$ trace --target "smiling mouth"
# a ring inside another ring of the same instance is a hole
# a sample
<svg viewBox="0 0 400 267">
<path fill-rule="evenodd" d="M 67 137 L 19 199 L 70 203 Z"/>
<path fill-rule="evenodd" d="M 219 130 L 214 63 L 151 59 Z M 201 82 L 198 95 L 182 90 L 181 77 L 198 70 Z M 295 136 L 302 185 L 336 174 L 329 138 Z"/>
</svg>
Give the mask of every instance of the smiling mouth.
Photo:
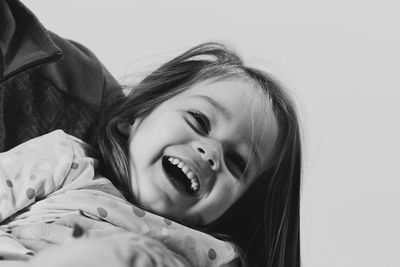
<svg viewBox="0 0 400 267">
<path fill-rule="evenodd" d="M 169 179 L 174 187 L 179 191 L 194 197 L 198 196 L 199 190 L 199 184 L 197 178 L 193 178 L 189 173 L 186 173 L 181 169 L 177 163 L 178 159 L 174 159 L 173 157 L 165 156 L 162 159 L 162 163 L 163 169 L 166 175 Z"/>
</svg>

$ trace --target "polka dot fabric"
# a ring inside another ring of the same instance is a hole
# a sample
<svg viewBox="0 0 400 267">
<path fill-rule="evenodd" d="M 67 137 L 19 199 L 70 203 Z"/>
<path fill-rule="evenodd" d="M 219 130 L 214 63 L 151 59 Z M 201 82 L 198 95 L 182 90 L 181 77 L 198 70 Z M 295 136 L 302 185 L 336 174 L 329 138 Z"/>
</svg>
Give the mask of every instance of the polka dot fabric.
<svg viewBox="0 0 400 267">
<path fill-rule="evenodd" d="M 28 141 L 7 152 L 0 153 L 0 205 L 1 219 L 4 220 L 16 212 L 32 204 L 39 198 L 43 198 L 55 191 L 60 187 L 68 173 L 73 156 L 73 152 L 71 147 L 67 147 L 60 144 L 60 140 L 65 140 L 65 134 L 61 131 L 56 131 L 51 133 Z"/>
<path fill-rule="evenodd" d="M 18 211 L 25 209 L 26 210 L 39 199 L 44 198 L 55 191 L 62 185 L 70 167 L 73 157 L 73 152 L 71 146 L 64 146 L 59 142 L 66 139 L 66 135 L 61 131 L 56 131 L 49 134 L 28 141 L 7 152 L 0 153 L 0 222 L 4 221 Z M 7 259 L 26 260 L 33 255 L 32 251 L 19 244 L 18 241 L 9 234 L 0 230 L 0 257 Z M 8 251 L 3 248 L 7 247 Z"/>
</svg>

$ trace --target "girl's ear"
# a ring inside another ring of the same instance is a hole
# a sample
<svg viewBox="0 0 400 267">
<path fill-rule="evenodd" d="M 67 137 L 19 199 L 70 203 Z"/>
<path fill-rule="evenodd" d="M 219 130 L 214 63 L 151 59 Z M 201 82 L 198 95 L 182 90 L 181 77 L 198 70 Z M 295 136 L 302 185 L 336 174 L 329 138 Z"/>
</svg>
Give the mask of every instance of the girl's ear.
<svg viewBox="0 0 400 267">
<path fill-rule="evenodd" d="M 129 136 L 130 132 L 131 132 L 131 127 L 132 125 L 130 123 L 126 122 L 119 122 L 117 125 L 117 127 L 119 131 L 122 135 Z"/>
</svg>

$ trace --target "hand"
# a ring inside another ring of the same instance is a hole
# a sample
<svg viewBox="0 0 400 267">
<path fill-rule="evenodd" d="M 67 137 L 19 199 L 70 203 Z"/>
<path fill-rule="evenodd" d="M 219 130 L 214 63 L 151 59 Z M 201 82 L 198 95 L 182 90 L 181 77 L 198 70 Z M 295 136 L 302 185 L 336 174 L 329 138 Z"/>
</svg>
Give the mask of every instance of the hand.
<svg viewBox="0 0 400 267">
<path fill-rule="evenodd" d="M 110 235 L 100 236 L 97 238 L 81 238 L 74 240 L 70 243 L 44 250 L 37 255 L 34 259 L 29 262 L 31 267 L 47 266 L 58 267 L 65 267 L 69 266 L 80 267 L 94 266 L 99 267 L 106 267 L 110 266 L 117 267 L 131 267 L 135 266 L 146 267 L 185 267 L 190 266 L 189 262 L 184 258 L 169 250 L 161 243 L 148 237 L 130 232 L 124 233 L 115 233 Z"/>
<path fill-rule="evenodd" d="M 130 234 L 120 234 L 122 233 L 94 238 L 80 238 L 59 246 L 54 246 L 48 249 L 39 252 L 37 256 L 30 261 L 30 267 L 37 267 L 42 266 L 63 267 L 72 266 L 76 267 L 97 266 L 101 267 L 112 266 L 118 267 L 139 266 L 148 267 L 153 266 L 146 254 L 135 248 L 135 243 Z"/>
<path fill-rule="evenodd" d="M 22 226 L 14 227 L 12 230 L 11 234 L 18 238 L 21 243 L 26 247 L 36 252 L 40 251 L 45 248 L 66 243 L 71 241 L 75 238 L 77 238 L 83 235 L 94 238 L 115 233 L 127 232 L 126 231 L 111 224 L 106 222 L 97 221 L 89 218 L 83 214 L 81 215 L 68 215 L 50 224 L 45 223 Z"/>
<path fill-rule="evenodd" d="M 12 228 L 11 234 L 17 238 L 19 242 L 27 248 L 32 250 L 36 252 L 40 251 L 45 248 L 53 246 L 62 244 L 72 239 L 72 229 L 68 227 L 60 225 L 43 223 L 39 224 L 26 225 Z"/>
<path fill-rule="evenodd" d="M 110 266 L 123 267 L 127 266 L 156 267 L 163 267 L 167 266 L 172 267 L 189 266 L 189 263 L 181 256 L 176 254 L 168 249 L 160 242 L 144 235 L 135 233 L 128 232 L 109 223 L 98 221 L 88 218 L 83 215 L 69 215 L 51 224 L 40 224 L 16 227 L 13 230 L 13 234 L 22 240 L 30 240 L 31 249 L 37 251 L 41 250 L 35 258 L 31 261 L 29 266 L 51 266 L 55 267 L 70 266 L 80 267 L 81 266 Z M 80 230 L 74 231 L 74 225 L 79 225 Z M 43 250 L 46 246 L 50 249 Z M 81 234 L 78 237 L 77 232 Z M 75 237 L 73 237 L 75 231 Z"/>
</svg>

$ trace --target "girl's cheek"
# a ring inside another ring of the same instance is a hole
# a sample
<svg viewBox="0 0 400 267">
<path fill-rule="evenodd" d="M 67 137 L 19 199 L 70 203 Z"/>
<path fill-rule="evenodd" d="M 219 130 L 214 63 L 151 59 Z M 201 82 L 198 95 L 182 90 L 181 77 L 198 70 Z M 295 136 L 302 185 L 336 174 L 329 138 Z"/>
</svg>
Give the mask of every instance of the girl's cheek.
<svg viewBox="0 0 400 267">
<path fill-rule="evenodd" d="M 178 122 L 176 123 L 170 124 L 169 129 L 168 129 L 166 134 L 167 134 L 171 137 L 169 138 L 175 139 L 180 143 L 185 143 L 190 141 L 194 139 L 196 136 L 195 132 L 188 126 L 186 122 Z"/>
</svg>

